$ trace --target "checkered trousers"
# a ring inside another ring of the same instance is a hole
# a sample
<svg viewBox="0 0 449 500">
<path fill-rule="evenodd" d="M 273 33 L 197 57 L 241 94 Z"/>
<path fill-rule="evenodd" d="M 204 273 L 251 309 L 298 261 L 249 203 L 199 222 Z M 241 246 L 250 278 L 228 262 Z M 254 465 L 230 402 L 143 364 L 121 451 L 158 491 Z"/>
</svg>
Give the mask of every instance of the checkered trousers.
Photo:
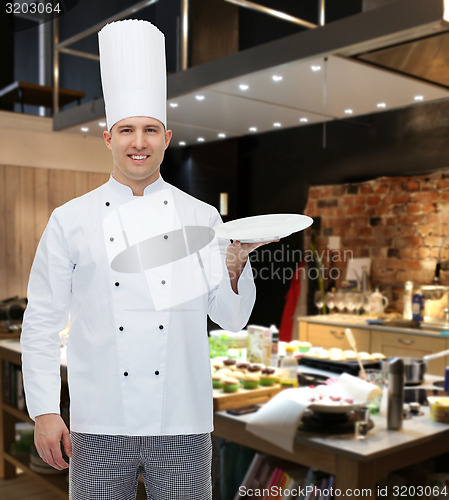
<svg viewBox="0 0 449 500">
<path fill-rule="evenodd" d="M 212 448 L 210 434 L 159 436 L 116 436 L 87 434 L 71 432 L 72 446 L 73 450 L 70 465 L 69 496 L 70 500 L 135 500 L 137 491 L 139 471 L 142 470 L 148 500 L 212 500 L 211 475 L 211 466 Z"/>
</svg>

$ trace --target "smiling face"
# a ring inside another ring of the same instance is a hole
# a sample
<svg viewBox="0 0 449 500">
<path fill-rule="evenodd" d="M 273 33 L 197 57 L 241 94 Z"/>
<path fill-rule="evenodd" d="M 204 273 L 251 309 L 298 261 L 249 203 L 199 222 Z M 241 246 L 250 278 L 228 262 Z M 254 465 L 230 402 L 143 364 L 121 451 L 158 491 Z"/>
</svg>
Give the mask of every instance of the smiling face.
<svg viewBox="0 0 449 500">
<path fill-rule="evenodd" d="M 117 181 L 130 187 L 135 195 L 142 195 L 144 188 L 159 178 L 161 164 L 164 157 L 164 153 L 169 144 L 172 134 L 171 130 L 166 130 L 160 121 L 146 117 L 132 117 L 121 120 L 115 124 L 110 131 L 104 131 L 104 139 L 113 156 L 113 176 Z"/>
</svg>

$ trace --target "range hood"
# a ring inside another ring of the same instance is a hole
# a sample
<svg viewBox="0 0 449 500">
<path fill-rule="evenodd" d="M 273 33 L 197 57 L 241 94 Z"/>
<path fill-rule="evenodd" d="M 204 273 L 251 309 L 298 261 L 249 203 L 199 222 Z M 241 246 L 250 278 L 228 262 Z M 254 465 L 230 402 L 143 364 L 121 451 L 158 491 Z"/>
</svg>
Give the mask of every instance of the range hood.
<svg viewBox="0 0 449 500">
<path fill-rule="evenodd" d="M 449 98 L 449 90 L 444 81 L 436 83 L 420 75 L 412 76 L 402 69 L 397 70 L 392 62 L 384 66 L 379 55 L 389 49 L 438 36 L 447 37 L 449 29 L 448 18 L 449 0 L 400 0 L 394 3 L 336 21 L 327 25 L 305 31 L 173 74 L 168 76 L 168 127 L 173 130 L 172 146 L 184 146 L 251 134 L 333 120 L 352 119 L 357 116 Z M 101 136 L 104 126 L 98 125 L 104 121 L 104 101 L 99 99 L 92 102 L 57 113 L 54 117 L 54 130 L 79 133 L 81 126 L 86 127 L 84 133 Z M 449 73 L 449 55 L 446 51 L 445 71 Z"/>
</svg>

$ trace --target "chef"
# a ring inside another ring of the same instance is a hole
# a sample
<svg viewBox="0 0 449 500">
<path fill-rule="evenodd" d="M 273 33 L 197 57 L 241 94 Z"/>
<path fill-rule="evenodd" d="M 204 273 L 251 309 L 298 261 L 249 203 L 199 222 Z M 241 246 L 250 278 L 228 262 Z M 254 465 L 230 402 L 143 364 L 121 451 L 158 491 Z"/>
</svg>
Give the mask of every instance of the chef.
<svg viewBox="0 0 449 500">
<path fill-rule="evenodd" d="M 207 315 L 224 329 L 238 331 L 247 324 L 256 296 L 248 254 L 259 245 L 217 241 L 211 228 L 222 222 L 216 209 L 190 196 L 164 181 L 159 169 L 172 134 L 166 127 L 166 79 L 164 35 L 147 21 L 127 20 L 108 24 L 99 33 L 101 75 L 106 107 L 107 127 L 103 137 L 113 159 L 112 175 L 106 184 L 54 210 L 40 242 L 31 271 L 21 342 L 24 382 L 28 412 L 35 423 L 35 444 L 41 458 L 56 469 L 69 467 L 61 452 L 61 444 L 70 461 L 70 499 L 75 500 L 95 499 L 120 500 L 135 498 L 139 471 L 143 473 L 148 499 L 211 499 L 211 432 L 213 428 L 212 390 L 207 333 Z M 67 359 L 70 400 L 70 433 L 60 415 L 60 333 L 71 315 Z"/>
</svg>

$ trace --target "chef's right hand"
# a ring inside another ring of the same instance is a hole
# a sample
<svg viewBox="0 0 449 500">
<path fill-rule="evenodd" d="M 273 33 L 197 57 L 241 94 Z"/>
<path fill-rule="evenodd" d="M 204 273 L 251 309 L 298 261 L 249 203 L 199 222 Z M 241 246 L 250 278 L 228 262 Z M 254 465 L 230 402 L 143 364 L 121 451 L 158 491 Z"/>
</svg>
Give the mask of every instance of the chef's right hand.
<svg viewBox="0 0 449 500">
<path fill-rule="evenodd" d="M 61 449 L 60 442 L 62 441 L 66 455 L 72 457 L 72 447 L 69 430 L 60 415 L 56 414 L 44 414 L 36 417 L 35 422 L 34 442 L 39 455 L 45 462 L 56 469 L 61 470 L 69 467 L 69 464 L 63 459 Z"/>
</svg>

